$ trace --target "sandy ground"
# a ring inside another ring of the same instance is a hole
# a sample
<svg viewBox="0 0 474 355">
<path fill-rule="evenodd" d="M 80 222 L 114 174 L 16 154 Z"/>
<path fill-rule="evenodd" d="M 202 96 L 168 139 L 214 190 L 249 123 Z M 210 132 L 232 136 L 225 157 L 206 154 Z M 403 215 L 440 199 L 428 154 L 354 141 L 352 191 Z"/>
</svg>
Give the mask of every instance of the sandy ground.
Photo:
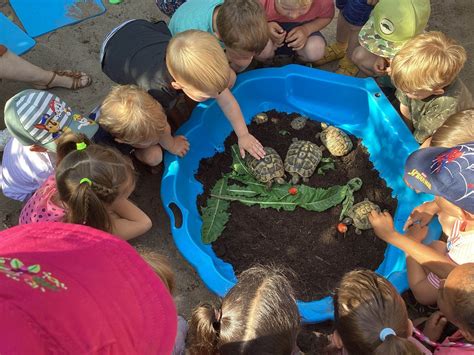
<svg viewBox="0 0 474 355">
<path fill-rule="evenodd" d="M 126 20 L 136 18 L 143 18 L 154 21 L 165 18 L 156 7 L 153 0 L 126 0 L 120 5 L 106 4 L 107 12 L 101 16 L 87 20 L 79 24 L 63 28 L 37 38 L 37 45 L 23 57 L 44 68 L 57 69 L 74 69 L 89 73 L 94 79 L 91 87 L 75 92 L 63 89 L 51 90 L 67 101 L 72 106 L 85 113 L 97 105 L 107 93 L 112 83 L 101 71 L 98 58 L 100 46 L 103 39 L 112 28 Z M 213 300 L 214 296 L 208 291 L 192 268 L 181 256 L 174 245 L 170 230 L 169 221 L 160 201 L 160 175 L 153 175 L 143 172 L 139 178 L 137 189 L 132 199 L 151 216 L 154 225 L 151 231 L 132 244 L 140 250 L 154 253 L 158 252 L 167 255 L 177 276 L 176 302 L 180 313 L 189 316 L 192 308 L 200 302 Z M 474 4 L 473 0 L 432 0 L 432 13 L 429 29 L 443 31 L 463 44 L 468 52 L 469 59 L 461 75 L 468 88 L 474 93 L 474 65 L 472 59 L 474 55 L 473 25 Z M 0 194 L 0 212 L 1 230 L 17 224 L 21 204 L 6 198 Z M 2 108 L 6 100 L 28 86 L 20 83 L 2 81 L 0 88 L 0 104 Z M 336 21 L 334 21 L 323 32 L 329 42 L 334 41 Z M 13 14 L 8 5 L 0 4 L 0 10 L 8 15 Z"/>
</svg>

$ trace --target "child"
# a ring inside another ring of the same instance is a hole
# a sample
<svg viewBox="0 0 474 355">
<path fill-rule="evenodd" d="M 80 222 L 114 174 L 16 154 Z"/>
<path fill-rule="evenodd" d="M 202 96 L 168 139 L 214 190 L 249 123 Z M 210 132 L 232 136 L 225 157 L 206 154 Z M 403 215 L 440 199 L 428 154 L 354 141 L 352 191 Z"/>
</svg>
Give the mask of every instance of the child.
<svg viewBox="0 0 474 355">
<path fill-rule="evenodd" d="M 44 221 L 66 221 L 72 223 L 87 225 L 116 235 L 124 240 L 128 240 L 141 235 L 148 231 L 152 225 L 151 219 L 128 199 L 135 187 L 135 176 L 132 164 L 128 159 L 113 148 L 92 144 L 83 135 L 65 134 L 58 141 L 57 150 L 59 163 L 56 169 L 56 174 L 47 179 L 43 186 L 39 188 L 23 208 L 20 215 L 20 224 L 33 223 Z"/>
<path fill-rule="evenodd" d="M 0 354 L 29 354 L 42 355 L 58 353 L 67 354 L 171 354 L 175 341 L 177 326 L 176 307 L 168 290 L 132 246 L 107 233 L 85 226 L 66 223 L 40 223 L 32 225 L 21 225 L 0 232 L 0 318 L 5 321 L 0 322 Z"/>
<path fill-rule="evenodd" d="M 407 268 L 409 285 L 415 297 L 421 304 L 430 305 L 436 302 L 438 290 L 440 286 L 440 279 L 445 279 L 455 266 L 474 261 L 474 194 L 472 190 L 474 186 L 474 171 L 472 167 L 474 163 L 474 142 L 456 146 L 450 149 L 442 148 L 428 148 L 420 149 L 411 154 L 406 162 L 404 179 L 409 186 L 418 192 L 423 192 L 435 195 L 434 201 L 425 203 L 413 210 L 405 225 L 406 235 L 402 235 L 394 230 L 392 217 L 386 212 L 380 213 L 372 212 L 369 219 L 377 236 L 405 252 L 407 256 Z M 427 232 L 426 226 L 436 213 L 444 233 L 448 236 L 447 242 L 437 241 L 433 242 L 428 246 L 421 243 Z"/>
<path fill-rule="evenodd" d="M 335 331 L 332 337 L 332 345 L 342 350 L 344 354 L 374 354 L 392 355 L 432 354 L 417 341 L 411 337 L 413 326 L 408 317 L 405 303 L 390 282 L 370 270 L 357 270 L 349 272 L 343 276 L 334 298 Z"/>
<path fill-rule="evenodd" d="M 218 308 L 208 304 L 201 305 L 193 311 L 189 332 L 189 354 L 290 354 L 297 349 L 296 340 L 299 329 L 299 315 L 292 287 L 286 277 L 279 271 L 269 267 L 254 267 L 247 270 L 240 275 L 238 283 L 229 291 Z"/>
<path fill-rule="evenodd" d="M 214 97 L 232 125 L 237 136 L 241 154 L 245 156 L 245 150 L 258 159 L 264 156 L 263 146 L 249 133 L 239 106 L 233 95 L 228 88 L 233 85 L 235 74 L 230 68 L 224 52 L 216 40 L 211 34 L 200 31 L 185 31 L 175 36 L 172 40 L 168 28 L 164 22 L 153 23 L 143 20 L 132 20 L 121 25 L 109 34 L 102 48 L 102 67 L 104 72 L 114 81 L 121 84 L 136 84 L 147 91 L 165 107 L 170 107 L 176 98 L 177 90 L 183 90 L 185 94 L 195 101 L 201 102 Z"/>
<path fill-rule="evenodd" d="M 359 36 L 360 46 L 354 49 L 352 56 L 352 60 L 362 72 L 369 76 L 386 76 L 389 62 L 408 40 L 423 32 L 428 22 L 430 14 L 430 0 L 402 0 L 398 1 L 388 0 L 380 0 L 373 10 L 369 19 L 360 31 Z"/>
<path fill-rule="evenodd" d="M 428 32 L 419 35 L 407 42 L 394 58 L 391 64 L 391 78 L 394 85 L 397 89 L 396 95 L 400 102 L 400 110 L 408 125 L 413 128 L 413 133 L 416 140 L 421 144 L 427 139 L 443 124 L 447 117 L 463 109 L 470 108 L 472 104 L 472 98 L 470 93 L 458 76 L 466 61 L 466 53 L 463 47 L 456 42 L 440 32 Z"/>
<path fill-rule="evenodd" d="M 173 36 L 187 30 L 200 30 L 210 33 L 220 40 L 225 50 L 232 69 L 237 72 L 241 72 L 248 67 L 254 57 L 261 60 L 268 59 L 272 54 L 273 50 L 269 36 L 264 10 L 257 0 L 188 0 L 178 8 L 170 20 L 169 27 Z"/>
<path fill-rule="evenodd" d="M 339 15 L 337 19 L 336 40 L 333 44 L 326 46 L 323 58 L 313 64 L 320 66 L 333 61 L 340 59 L 336 73 L 346 75 L 355 76 L 359 70 L 357 66 L 353 63 L 351 58 L 355 48 L 358 46 L 358 36 L 362 26 L 366 23 L 373 8 L 378 2 L 378 0 L 336 0 L 336 6 L 339 10 Z"/>
<path fill-rule="evenodd" d="M 441 127 L 440 126 L 429 140 L 429 145 L 433 147 L 452 147 L 467 142 L 474 141 L 474 109 L 466 109 L 448 117 Z"/>
<path fill-rule="evenodd" d="M 443 285 L 438 292 L 437 302 L 440 312 L 435 312 L 426 323 L 424 330 L 424 336 L 420 336 L 422 340 L 427 340 L 427 343 L 435 348 L 434 354 L 473 354 L 474 348 L 474 263 L 468 263 L 456 267 L 448 276 Z M 459 328 L 455 333 L 443 340 L 441 344 L 437 342 L 448 320 Z"/>
<path fill-rule="evenodd" d="M 167 122 L 162 106 L 145 91 L 134 85 L 115 86 L 109 93 L 101 105 L 98 120 L 100 126 L 105 132 L 100 131 L 94 137 L 95 141 L 116 145 L 122 153 L 129 154 L 133 151 L 135 156 L 144 163 L 150 166 L 156 166 L 161 163 L 163 156 L 162 148 L 173 154 L 183 157 L 189 151 L 189 143 L 184 136 L 172 137 L 170 126 Z"/>
<path fill-rule="evenodd" d="M 320 32 L 324 28 L 329 24 L 334 16 L 334 5 L 332 0 L 260 0 L 264 7 L 267 15 L 268 24 L 270 32 L 270 36 L 275 47 L 278 47 L 276 54 L 288 54 L 297 53 L 298 59 L 304 62 L 313 62 L 318 60 L 323 57 L 326 43 L 324 38 Z"/>
<path fill-rule="evenodd" d="M 24 90 L 8 100 L 5 106 L 4 120 L 7 128 L 13 137 L 7 144 L 3 153 L 2 170 L 2 186 L 3 192 L 6 196 L 17 200 L 24 201 L 30 197 L 54 171 L 56 146 L 56 140 L 65 132 L 73 132 L 85 134 L 90 140 L 97 132 L 99 127 L 95 122 L 81 115 L 70 107 L 67 103 L 57 96 L 46 91 L 34 90 Z"/>
</svg>

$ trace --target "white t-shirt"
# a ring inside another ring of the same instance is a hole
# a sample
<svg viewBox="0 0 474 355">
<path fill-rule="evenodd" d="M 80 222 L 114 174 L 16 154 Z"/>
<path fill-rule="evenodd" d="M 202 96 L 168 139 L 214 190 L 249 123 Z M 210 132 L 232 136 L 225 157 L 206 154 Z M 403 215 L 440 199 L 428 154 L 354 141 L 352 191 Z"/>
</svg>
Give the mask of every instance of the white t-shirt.
<svg viewBox="0 0 474 355">
<path fill-rule="evenodd" d="M 29 146 L 23 146 L 16 138 L 11 138 L 4 149 L 0 180 L 1 187 L 5 196 L 15 200 L 24 201 L 32 195 L 44 182 L 50 175 L 54 173 L 55 157 L 55 153 L 41 152 L 31 152 Z"/>
</svg>

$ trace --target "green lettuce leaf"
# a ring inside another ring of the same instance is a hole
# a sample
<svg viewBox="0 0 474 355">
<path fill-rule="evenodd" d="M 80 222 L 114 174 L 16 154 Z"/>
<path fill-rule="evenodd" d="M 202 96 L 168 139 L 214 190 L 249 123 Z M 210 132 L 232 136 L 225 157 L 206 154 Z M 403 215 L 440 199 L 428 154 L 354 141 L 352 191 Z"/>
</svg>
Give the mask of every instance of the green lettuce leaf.
<svg viewBox="0 0 474 355">
<path fill-rule="evenodd" d="M 201 209 L 203 222 L 201 232 L 203 243 L 208 244 L 216 240 L 222 233 L 231 214 L 228 212 L 229 202 L 225 200 L 211 197 L 215 195 L 221 195 L 227 193 L 227 178 L 225 177 L 218 181 L 211 191 L 211 196 L 207 201 L 207 206 Z"/>
</svg>

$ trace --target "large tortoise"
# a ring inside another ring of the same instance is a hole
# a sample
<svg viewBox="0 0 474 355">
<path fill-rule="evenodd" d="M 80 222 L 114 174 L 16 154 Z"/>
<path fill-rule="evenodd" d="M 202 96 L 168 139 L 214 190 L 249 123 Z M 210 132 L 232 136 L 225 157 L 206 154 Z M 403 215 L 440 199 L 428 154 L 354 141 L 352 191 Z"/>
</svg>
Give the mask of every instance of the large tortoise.
<svg viewBox="0 0 474 355">
<path fill-rule="evenodd" d="M 322 132 L 318 134 L 320 139 L 323 144 L 333 156 L 343 156 L 347 154 L 352 150 L 353 146 L 352 141 L 346 133 L 339 129 L 333 126 L 330 126 L 324 123 L 321 123 L 321 127 L 324 128 Z"/>
<path fill-rule="evenodd" d="M 280 184 L 285 184 L 286 182 L 283 178 L 285 174 L 283 163 L 282 159 L 274 149 L 270 147 L 264 147 L 265 153 L 265 157 L 258 160 L 253 157 L 249 154 L 246 155 L 246 163 L 250 171 L 254 177 L 262 183 L 266 183 L 269 189 L 274 181 Z"/>
<path fill-rule="evenodd" d="M 354 205 L 347 211 L 346 215 L 347 217 L 342 220 L 342 223 L 348 225 L 354 225 L 355 229 L 355 233 L 360 235 L 362 230 L 367 230 L 373 228 L 368 218 L 369 213 L 373 210 L 380 212 L 380 207 L 366 198 L 365 200 Z"/>
<path fill-rule="evenodd" d="M 308 182 L 309 178 L 313 175 L 317 166 L 321 160 L 322 156 L 322 150 L 315 144 L 309 141 L 299 140 L 295 139 L 289 148 L 285 159 L 284 166 L 285 170 L 292 175 L 291 184 L 297 184 L 302 176 L 304 182 Z"/>
</svg>

